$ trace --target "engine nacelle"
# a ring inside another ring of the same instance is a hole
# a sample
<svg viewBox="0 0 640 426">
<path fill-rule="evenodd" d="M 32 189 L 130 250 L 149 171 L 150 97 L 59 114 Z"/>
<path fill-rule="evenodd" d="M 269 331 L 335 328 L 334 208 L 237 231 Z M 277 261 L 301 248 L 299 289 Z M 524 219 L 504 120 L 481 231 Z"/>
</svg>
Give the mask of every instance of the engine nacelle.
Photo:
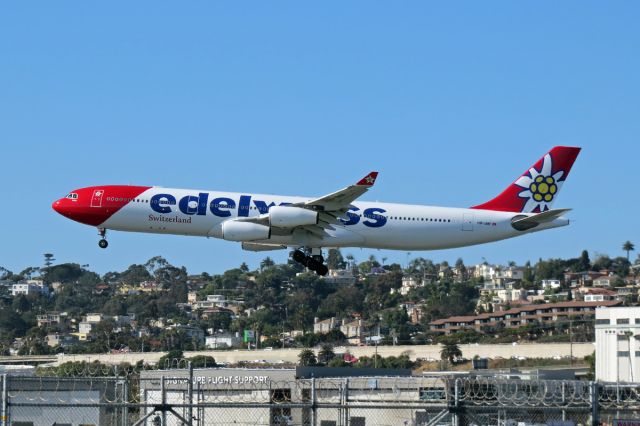
<svg viewBox="0 0 640 426">
<path fill-rule="evenodd" d="M 318 223 L 318 212 L 311 210 L 298 207 L 282 206 L 274 206 L 269 209 L 269 215 L 270 225 L 274 227 L 291 228 L 298 226 L 310 225 L 314 225 Z"/>
<path fill-rule="evenodd" d="M 222 237 L 224 240 L 241 242 L 269 239 L 270 235 L 270 227 L 250 222 L 228 221 L 222 222 Z"/>
</svg>

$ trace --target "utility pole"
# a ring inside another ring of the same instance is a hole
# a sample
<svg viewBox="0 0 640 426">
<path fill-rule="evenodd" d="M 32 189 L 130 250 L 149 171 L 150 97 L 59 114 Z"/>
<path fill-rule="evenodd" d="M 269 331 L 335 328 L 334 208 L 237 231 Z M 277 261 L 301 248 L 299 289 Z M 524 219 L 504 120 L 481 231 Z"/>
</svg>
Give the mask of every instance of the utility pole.
<svg viewBox="0 0 640 426">
<path fill-rule="evenodd" d="M 570 345 L 570 366 L 573 366 L 573 359 L 572 340 L 572 325 L 573 321 L 572 316 L 569 316 L 570 328 L 569 326 Z"/>
<path fill-rule="evenodd" d="M 375 347 L 374 364 L 374 368 L 377 368 L 377 364 L 378 348 L 378 339 L 376 339 L 375 343 Z"/>
</svg>

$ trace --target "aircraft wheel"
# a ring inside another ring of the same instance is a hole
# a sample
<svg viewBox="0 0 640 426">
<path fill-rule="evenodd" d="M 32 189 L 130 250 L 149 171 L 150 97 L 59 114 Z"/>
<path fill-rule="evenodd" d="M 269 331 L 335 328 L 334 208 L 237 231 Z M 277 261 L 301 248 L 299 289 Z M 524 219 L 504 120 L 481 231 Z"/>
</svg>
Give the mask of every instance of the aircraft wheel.
<svg viewBox="0 0 640 426">
<path fill-rule="evenodd" d="M 328 271 L 328 267 L 325 265 L 321 264 L 316 270 L 316 273 L 321 276 L 323 276 L 327 275 Z"/>
<path fill-rule="evenodd" d="M 305 266 L 309 269 L 315 271 L 317 271 L 319 267 L 323 266 L 322 264 L 318 263 L 315 259 L 311 257 L 307 257 L 306 265 Z"/>
<path fill-rule="evenodd" d="M 304 264 L 305 258 L 306 258 L 305 254 L 302 251 L 298 250 L 294 250 L 292 256 L 293 260 L 298 263 Z"/>
<path fill-rule="evenodd" d="M 98 244 L 100 248 L 104 249 L 108 247 L 108 241 L 104 239 L 101 239 Z"/>
</svg>

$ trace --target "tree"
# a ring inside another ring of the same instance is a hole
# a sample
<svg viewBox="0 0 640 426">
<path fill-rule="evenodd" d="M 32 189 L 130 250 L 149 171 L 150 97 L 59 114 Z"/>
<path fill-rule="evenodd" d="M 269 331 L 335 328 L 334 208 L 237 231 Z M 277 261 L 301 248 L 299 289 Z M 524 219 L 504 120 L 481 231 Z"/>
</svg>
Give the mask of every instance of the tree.
<svg viewBox="0 0 640 426">
<path fill-rule="evenodd" d="M 326 364 L 333 359 L 336 355 L 331 344 L 327 343 L 326 343 L 322 345 L 320 350 L 318 354 L 318 360 L 321 364 L 322 363 Z"/>
<path fill-rule="evenodd" d="M 304 349 L 299 353 L 298 357 L 298 361 L 299 359 L 298 365 L 303 366 L 313 366 L 317 364 L 317 361 L 316 356 L 313 350 L 309 349 Z"/>
<path fill-rule="evenodd" d="M 193 357 L 187 359 L 191 364 L 193 368 L 211 368 L 218 367 L 214 357 L 210 356 L 201 355 Z"/>
<path fill-rule="evenodd" d="M 455 360 L 462 357 L 462 352 L 457 344 L 452 342 L 444 344 L 440 353 L 442 361 L 446 360 L 450 362 L 448 363 L 454 364 Z"/>
<path fill-rule="evenodd" d="M 260 269 L 263 270 L 267 268 L 271 267 L 275 265 L 275 262 L 268 256 L 262 260 L 260 264 Z"/>
<path fill-rule="evenodd" d="M 591 263 L 588 252 L 587 250 L 583 250 L 579 259 L 579 270 L 582 271 L 587 271 L 591 269 Z"/>
<path fill-rule="evenodd" d="M 630 241 L 626 241 L 623 245 L 622 248 L 627 254 L 627 261 L 629 261 L 629 259 L 630 251 L 634 251 L 635 249 L 635 248 L 634 244 Z"/>
<path fill-rule="evenodd" d="M 157 364 L 157 368 L 161 369 L 184 368 L 184 365 L 179 365 L 180 361 L 184 360 L 183 352 L 179 349 L 175 349 L 168 352 L 168 353 L 160 358 Z"/>
<path fill-rule="evenodd" d="M 51 266 L 55 260 L 54 257 L 54 255 L 50 253 L 45 253 L 44 256 L 44 264 L 47 268 Z"/>
<path fill-rule="evenodd" d="M 155 272 L 159 269 L 169 266 L 171 266 L 169 262 L 164 258 L 161 256 L 155 256 L 150 259 L 146 262 L 144 266 L 148 270 L 149 274 L 155 274 Z"/>
<path fill-rule="evenodd" d="M 587 379 L 590 380 L 594 380 L 595 376 L 596 352 L 595 354 L 595 351 L 590 355 L 585 356 L 584 360 L 587 364 L 589 367 L 589 371 L 587 374 Z"/>
<path fill-rule="evenodd" d="M 342 255 L 339 249 L 329 249 L 327 259 L 327 267 L 334 270 L 345 269 L 347 264 Z"/>
</svg>

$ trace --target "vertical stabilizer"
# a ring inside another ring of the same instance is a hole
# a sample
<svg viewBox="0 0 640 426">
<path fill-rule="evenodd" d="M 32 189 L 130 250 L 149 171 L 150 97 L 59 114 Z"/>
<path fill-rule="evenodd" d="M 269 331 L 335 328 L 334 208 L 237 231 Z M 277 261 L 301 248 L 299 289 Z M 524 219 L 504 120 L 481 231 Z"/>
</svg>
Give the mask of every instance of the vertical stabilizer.
<svg viewBox="0 0 640 426">
<path fill-rule="evenodd" d="M 500 194 L 491 200 L 479 205 L 474 206 L 471 208 L 497 211 L 531 213 L 537 213 L 547 211 L 551 208 L 581 149 L 577 147 L 558 146 L 553 148 Z"/>
</svg>

